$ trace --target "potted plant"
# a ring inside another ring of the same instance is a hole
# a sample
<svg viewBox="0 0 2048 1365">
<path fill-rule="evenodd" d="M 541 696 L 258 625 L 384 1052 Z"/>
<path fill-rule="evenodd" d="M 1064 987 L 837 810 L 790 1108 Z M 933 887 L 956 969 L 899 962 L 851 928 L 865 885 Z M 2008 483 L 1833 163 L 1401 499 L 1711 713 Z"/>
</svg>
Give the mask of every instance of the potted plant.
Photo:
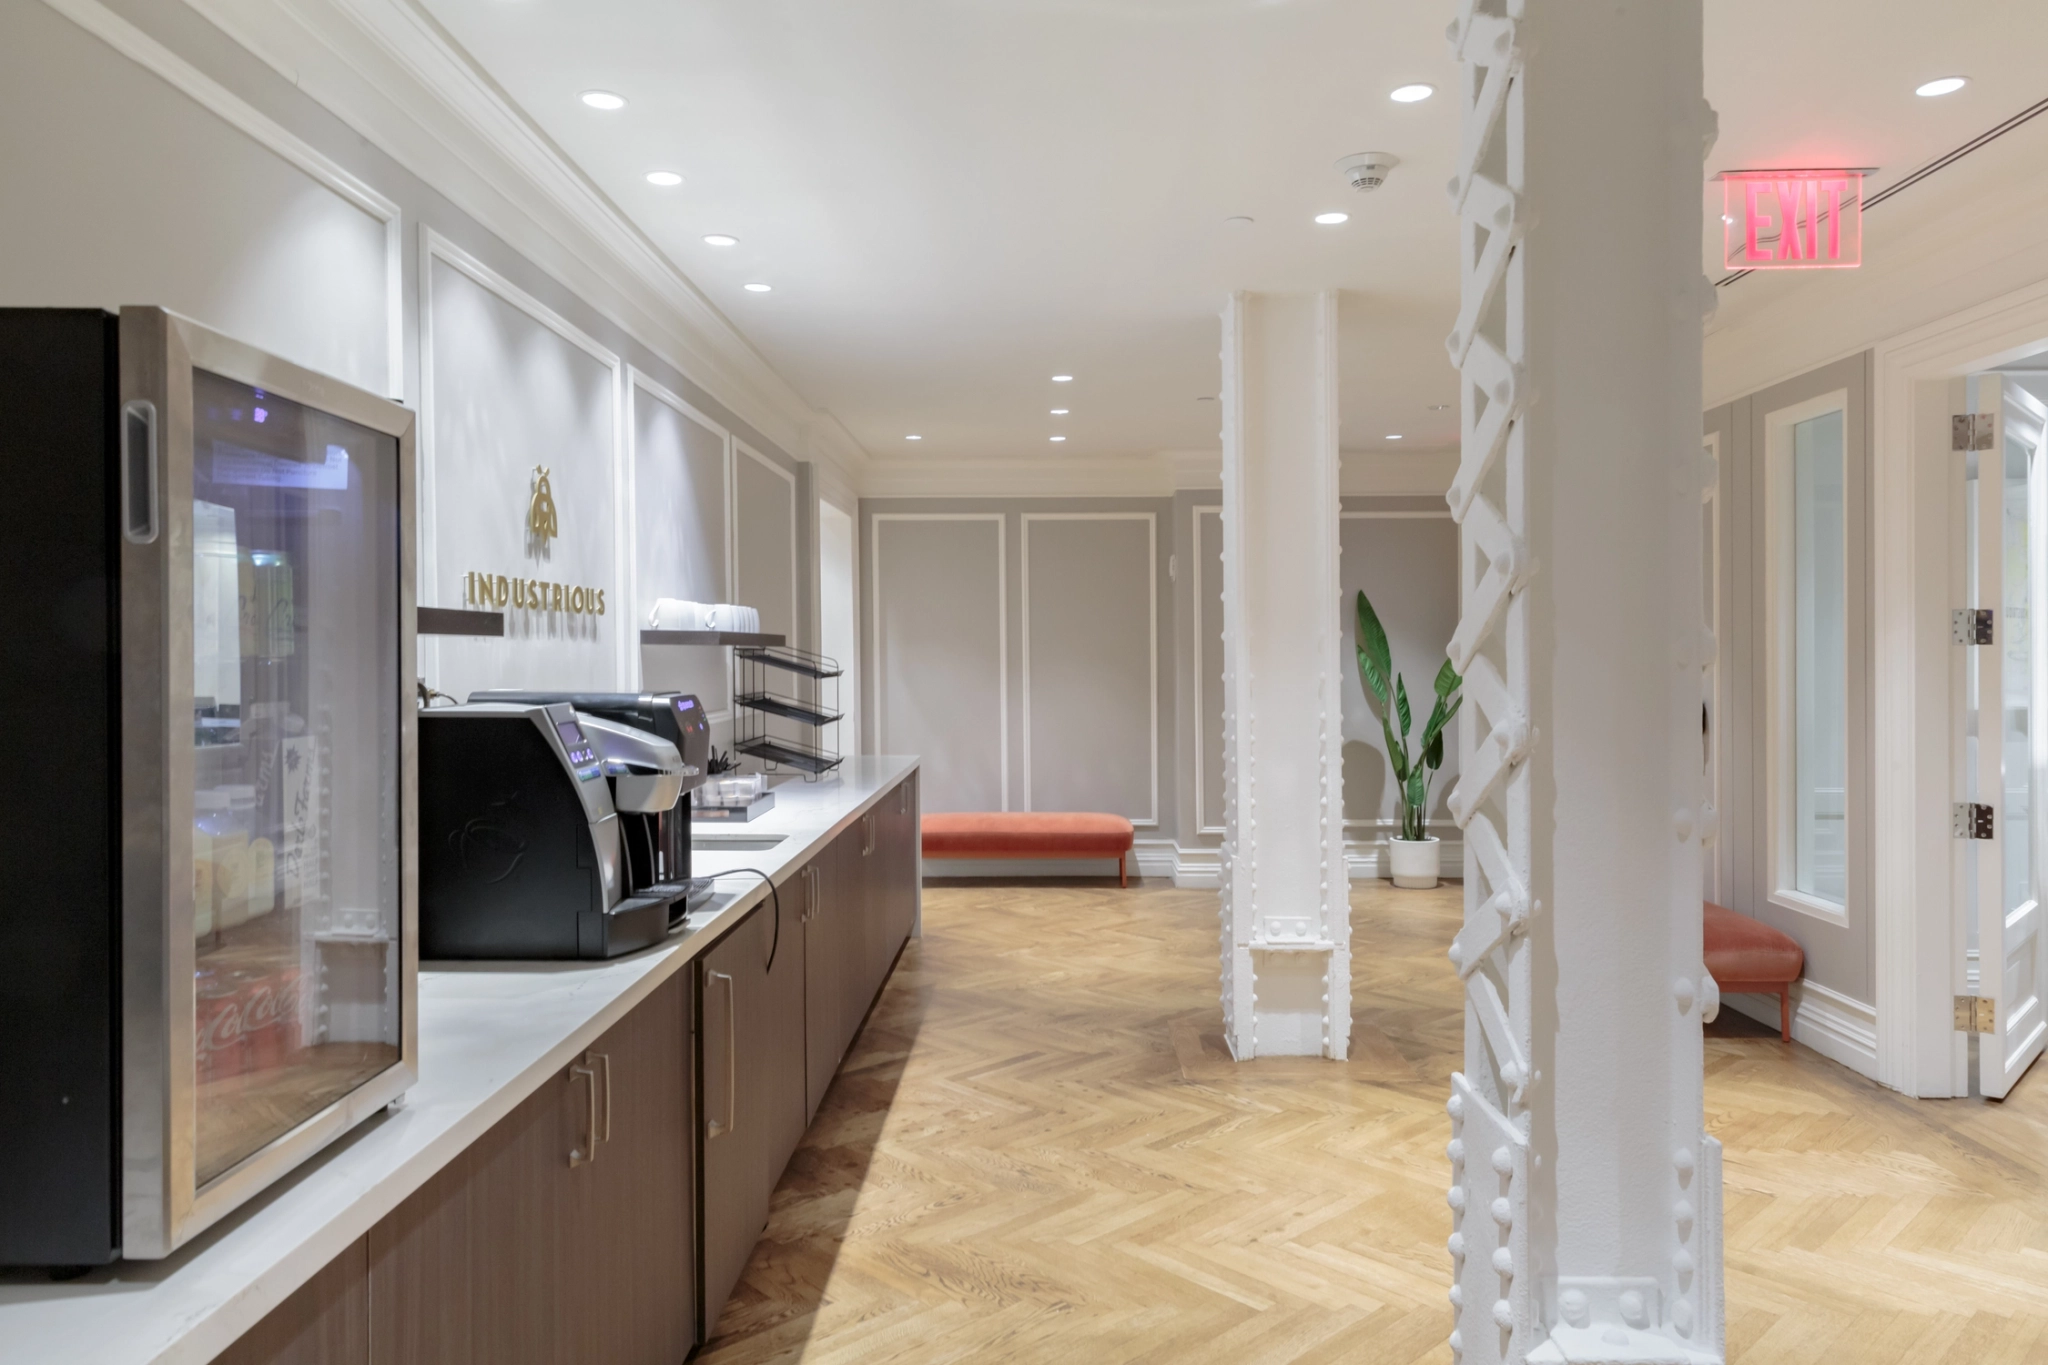
<svg viewBox="0 0 2048 1365">
<path fill-rule="evenodd" d="M 1440 870 L 1440 839 L 1427 833 L 1426 822 L 1430 782 L 1443 762 L 1444 730 L 1462 704 L 1461 677 L 1446 657 L 1434 681 L 1435 703 L 1420 736 L 1419 753 L 1412 757 L 1409 749 L 1412 715 L 1404 679 L 1393 673 L 1387 635 L 1365 592 L 1359 591 L 1356 602 L 1356 653 L 1364 688 L 1376 702 L 1383 729 L 1387 757 L 1398 786 L 1401 830 L 1389 843 L 1392 880 L 1399 887 L 1427 889 L 1438 885 Z M 1393 724 L 1399 719 L 1398 739 Z"/>
</svg>

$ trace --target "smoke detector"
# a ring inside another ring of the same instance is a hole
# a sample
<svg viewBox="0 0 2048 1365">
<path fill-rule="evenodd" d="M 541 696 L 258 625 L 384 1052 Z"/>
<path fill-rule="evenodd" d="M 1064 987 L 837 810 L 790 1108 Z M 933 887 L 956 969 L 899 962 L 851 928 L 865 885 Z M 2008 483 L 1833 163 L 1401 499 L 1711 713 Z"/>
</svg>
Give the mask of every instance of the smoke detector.
<svg viewBox="0 0 2048 1365">
<path fill-rule="evenodd" d="M 1381 186 L 1394 166 L 1399 165 L 1399 158 L 1391 153 L 1381 152 L 1364 152 L 1341 157 L 1335 166 L 1355 191 L 1369 192 Z"/>
</svg>

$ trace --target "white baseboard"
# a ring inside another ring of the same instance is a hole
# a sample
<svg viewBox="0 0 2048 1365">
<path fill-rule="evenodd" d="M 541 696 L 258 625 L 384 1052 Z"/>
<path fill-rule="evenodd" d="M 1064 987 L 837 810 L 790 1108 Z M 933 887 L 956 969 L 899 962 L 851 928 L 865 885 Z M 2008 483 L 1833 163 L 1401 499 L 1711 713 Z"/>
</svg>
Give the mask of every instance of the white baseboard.
<svg viewBox="0 0 2048 1365">
<path fill-rule="evenodd" d="M 1146 839 L 1135 842 L 1129 870 L 1133 876 L 1170 879 L 1180 889 L 1220 889 L 1221 880 L 1221 849 L 1211 846 L 1182 846 L 1165 839 Z M 1116 875 L 1114 861 L 1077 859 L 1005 860 L 926 859 L 923 875 L 937 877 L 1026 879 L 1036 877 L 1099 877 Z M 1355 882 L 1388 876 L 1384 840 L 1347 840 L 1345 857 L 1348 877 Z M 1464 876 L 1464 846 L 1461 840 L 1446 839 L 1442 845 L 1441 870 L 1447 879 Z"/>
<path fill-rule="evenodd" d="M 1877 1078 L 1876 1008 L 1811 981 L 1799 981 L 1792 986 L 1793 1017 L 1792 1030 L 1794 1040 L 1868 1077 Z M 1724 996 L 1722 1005 L 1777 1030 L 1780 1019 L 1779 1003 L 1776 996 L 1739 994 Z"/>
</svg>

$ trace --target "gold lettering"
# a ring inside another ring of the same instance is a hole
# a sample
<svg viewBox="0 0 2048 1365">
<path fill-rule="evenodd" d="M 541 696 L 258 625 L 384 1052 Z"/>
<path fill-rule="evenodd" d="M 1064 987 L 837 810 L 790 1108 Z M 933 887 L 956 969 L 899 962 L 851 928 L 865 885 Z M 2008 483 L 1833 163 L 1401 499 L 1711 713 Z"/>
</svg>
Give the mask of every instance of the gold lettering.
<svg viewBox="0 0 2048 1365">
<path fill-rule="evenodd" d="M 597 590 L 596 599 L 597 602 L 596 609 L 597 614 L 601 616 L 605 614 L 605 590 L 601 588 Z"/>
<path fill-rule="evenodd" d="M 569 609 L 572 613 L 581 614 L 586 611 L 586 596 L 585 591 L 582 587 L 578 586 L 570 589 L 568 600 Z"/>
<path fill-rule="evenodd" d="M 510 601 L 508 579 L 503 575 L 496 575 L 494 582 L 494 594 L 495 605 L 502 608 L 508 605 Z"/>
<path fill-rule="evenodd" d="M 564 605 L 564 590 L 561 584 L 551 584 L 551 609 L 557 611 L 563 610 Z"/>
</svg>

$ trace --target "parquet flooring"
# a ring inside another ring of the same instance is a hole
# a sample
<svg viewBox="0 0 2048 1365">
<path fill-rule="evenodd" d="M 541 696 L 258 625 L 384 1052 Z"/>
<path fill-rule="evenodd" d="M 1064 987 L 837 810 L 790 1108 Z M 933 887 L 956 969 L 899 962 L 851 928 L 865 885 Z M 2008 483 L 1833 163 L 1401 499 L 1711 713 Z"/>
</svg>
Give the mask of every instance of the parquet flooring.
<svg viewBox="0 0 2048 1365">
<path fill-rule="evenodd" d="M 1215 893 L 1056 883 L 927 886 L 924 938 L 911 944 L 776 1194 L 769 1227 L 702 1363 L 1038 1362 L 1091 1365 L 1203 1362 L 1449 1362 L 1443 1096 L 1461 1053 L 1461 996 L 1442 951 L 1458 919 L 1458 890 L 1398 894 L 1380 884 L 1356 889 L 1353 1060 L 1230 1062 L 1221 1050 Z M 1729 1356 L 1748 1365 L 1800 1362 L 2048 1362 L 2048 1081 L 2032 1075 L 2006 1104 L 1908 1101 L 1726 1013 L 1707 1041 L 1709 1124 L 1725 1141 Z"/>
</svg>

